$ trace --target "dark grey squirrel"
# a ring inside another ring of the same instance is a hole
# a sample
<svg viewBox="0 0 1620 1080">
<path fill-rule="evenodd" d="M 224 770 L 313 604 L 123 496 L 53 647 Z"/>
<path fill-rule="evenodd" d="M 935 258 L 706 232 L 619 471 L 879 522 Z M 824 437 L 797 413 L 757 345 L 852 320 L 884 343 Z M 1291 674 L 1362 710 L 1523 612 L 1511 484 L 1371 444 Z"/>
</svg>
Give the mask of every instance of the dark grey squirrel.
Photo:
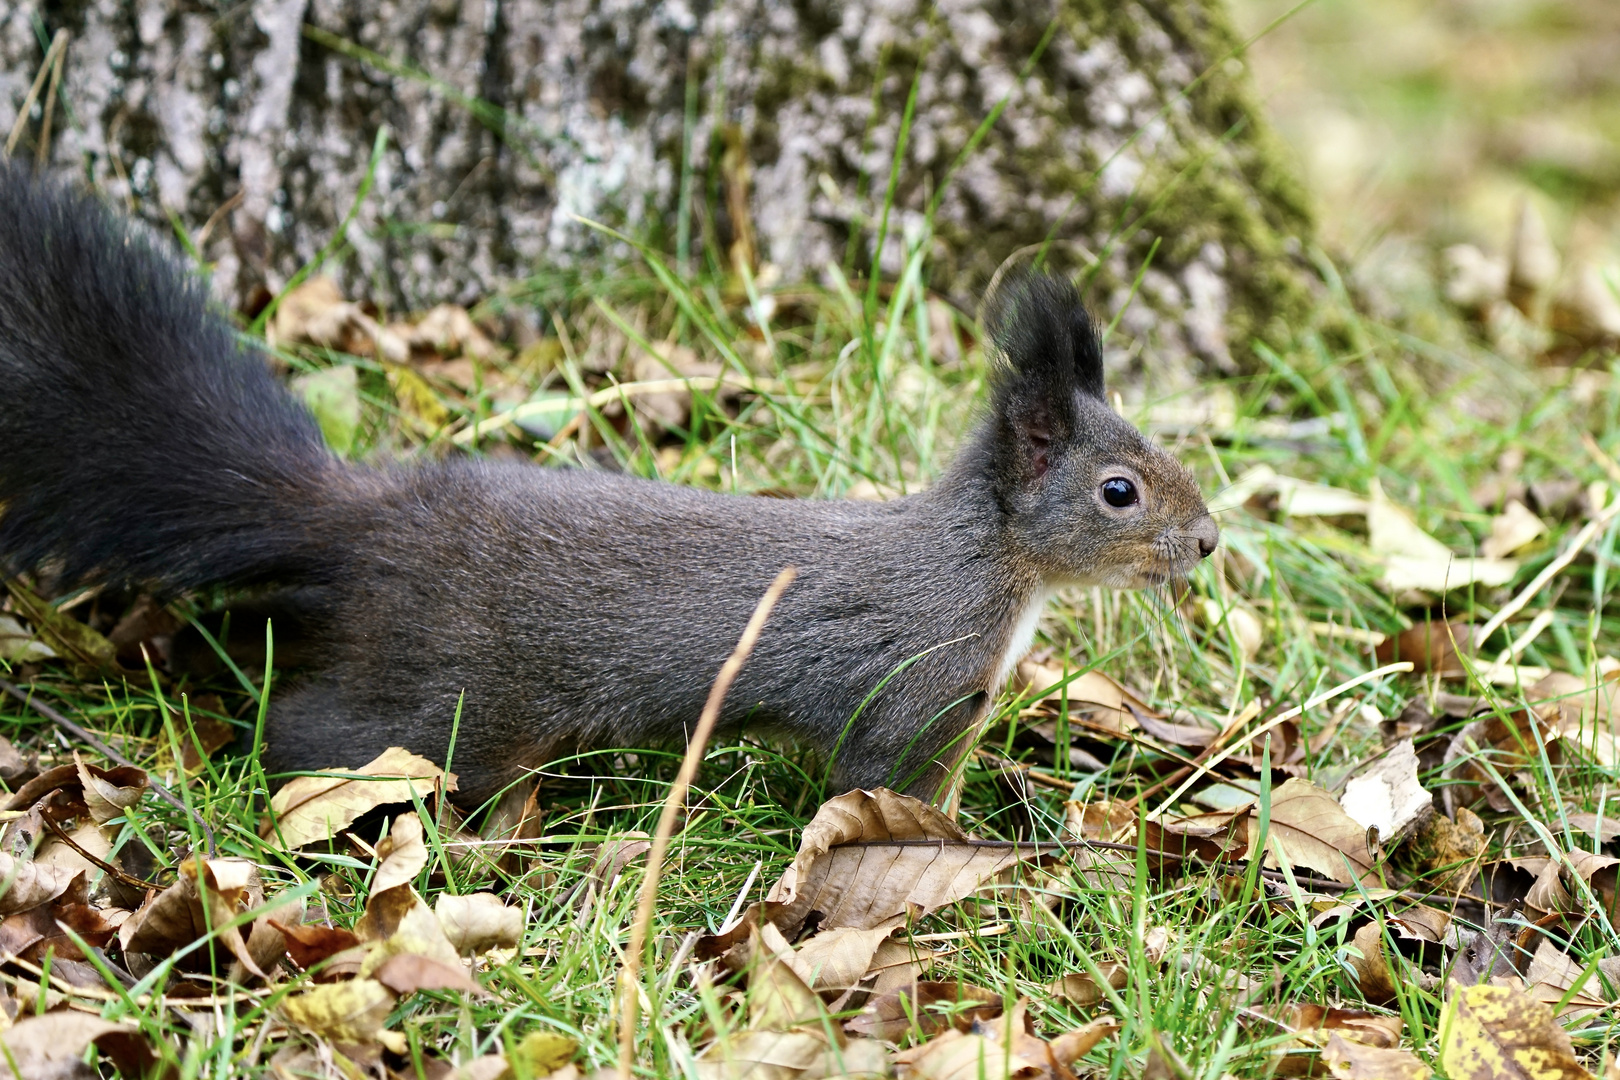
<svg viewBox="0 0 1620 1080">
<path fill-rule="evenodd" d="M 883 785 L 937 799 L 1057 587 L 1072 583 L 1139 589 L 1177 579 L 1216 548 L 1219 533 L 1190 474 L 1108 406 L 1098 338 L 1071 284 L 1030 274 L 997 288 L 984 316 L 992 360 L 990 407 L 941 480 L 924 492 L 884 503 L 727 495 L 595 470 L 460 459 L 407 467 L 352 464 L 330 454 L 311 415 L 277 382 L 264 356 L 209 304 L 205 284 L 151 235 L 87 195 L 0 163 L 0 570 L 43 573 L 59 584 L 97 583 L 167 598 L 214 586 L 259 590 L 318 641 L 319 666 L 272 694 L 263 759 L 269 773 L 361 765 L 396 744 L 443 764 L 452 749 L 462 802 L 475 806 L 572 750 L 681 744 L 759 597 L 782 568 L 798 570 L 724 705 L 722 729 L 758 731 L 819 751 L 837 790 Z"/>
</svg>

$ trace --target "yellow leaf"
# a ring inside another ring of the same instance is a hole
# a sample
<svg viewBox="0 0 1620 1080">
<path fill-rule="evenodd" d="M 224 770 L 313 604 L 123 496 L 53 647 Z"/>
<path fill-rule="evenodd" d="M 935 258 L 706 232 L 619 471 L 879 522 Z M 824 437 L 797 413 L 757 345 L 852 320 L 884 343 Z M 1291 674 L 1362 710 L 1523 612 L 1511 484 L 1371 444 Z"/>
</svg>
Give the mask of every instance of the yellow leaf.
<svg viewBox="0 0 1620 1080">
<path fill-rule="evenodd" d="M 1461 988 L 1453 984 L 1454 991 L 1447 1003 L 1442 1021 L 1440 1063 L 1450 1080 L 1589 1080 L 1591 1074 L 1576 1060 L 1568 1034 L 1557 1023 L 1549 1007 L 1506 985 L 1478 985 Z"/>
<path fill-rule="evenodd" d="M 281 1011 L 291 1023 L 315 1035 L 335 1042 L 367 1045 L 379 1042 L 398 1053 L 405 1053 L 405 1042 L 398 1033 L 386 1032 L 383 1027 L 395 1003 L 395 995 L 377 980 L 361 978 L 345 982 L 321 985 L 287 998 L 282 1002 Z"/>
</svg>

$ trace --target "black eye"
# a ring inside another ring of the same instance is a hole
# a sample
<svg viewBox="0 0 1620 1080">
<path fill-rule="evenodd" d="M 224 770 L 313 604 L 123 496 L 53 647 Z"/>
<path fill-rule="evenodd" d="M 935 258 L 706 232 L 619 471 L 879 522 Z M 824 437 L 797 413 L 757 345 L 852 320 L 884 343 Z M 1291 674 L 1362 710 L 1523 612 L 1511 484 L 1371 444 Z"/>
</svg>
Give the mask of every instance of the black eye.
<svg viewBox="0 0 1620 1080">
<path fill-rule="evenodd" d="M 1138 493 L 1136 487 L 1131 481 L 1121 478 L 1112 478 L 1103 482 L 1101 490 L 1104 499 L 1107 504 L 1116 508 L 1122 508 L 1133 505 L 1138 502 Z"/>
</svg>

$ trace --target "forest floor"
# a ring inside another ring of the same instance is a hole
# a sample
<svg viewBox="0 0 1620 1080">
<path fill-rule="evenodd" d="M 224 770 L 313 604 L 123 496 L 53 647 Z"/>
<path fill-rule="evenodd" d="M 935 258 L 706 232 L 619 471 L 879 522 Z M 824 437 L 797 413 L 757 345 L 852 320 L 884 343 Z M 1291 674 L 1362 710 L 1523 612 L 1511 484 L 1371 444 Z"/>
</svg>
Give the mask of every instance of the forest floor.
<svg viewBox="0 0 1620 1080">
<path fill-rule="evenodd" d="M 1210 385 L 1198 400 L 1136 401 L 1125 411 L 1197 473 L 1223 526 L 1222 550 L 1172 591 L 1060 594 L 966 772 L 955 821 L 903 798 L 829 791 L 814 760 L 747 739 L 709 746 L 655 886 L 630 1046 L 637 1076 L 1190 1077 L 1601 1074 L 1620 1036 L 1614 672 L 1620 671 L 1620 615 L 1606 606 L 1620 579 L 1620 389 L 1611 378 L 1617 343 L 1585 281 L 1615 288 L 1600 255 L 1571 254 L 1572 203 L 1507 215 L 1522 241 L 1425 224 L 1402 233 L 1405 271 L 1372 257 L 1394 233 L 1382 223 L 1322 252 L 1320 309 L 1287 350 L 1258 350 L 1255 374 Z M 163 650 L 193 612 L 89 593 L 43 599 L 13 581 L 0 626 L 5 676 L 31 699 L 0 701 L 4 895 L 0 897 L 0 1045 L 20 1076 L 68 1076 L 87 1052 L 123 1069 L 187 1077 L 571 1077 L 618 1062 L 624 984 L 650 848 L 680 755 L 605 752 L 558 764 L 487 820 L 464 823 L 443 797 L 443 764 L 395 755 L 371 771 L 395 782 L 299 781 L 266 807 L 264 775 L 231 742 L 252 734 L 277 690 L 260 662 L 198 684 L 167 675 Z M 650 253 L 642 270 L 588 285 L 536 279 L 531 291 L 384 327 L 317 281 L 266 321 L 279 355 L 337 451 L 360 460 L 476 452 L 612 468 L 738 493 L 883 498 L 929 484 L 983 400 L 985 357 L 973 319 L 929 293 L 920 255 L 896 282 L 807 287 L 704 267 L 681 273 Z M 789 871 L 797 889 L 861 886 L 839 918 L 763 902 Z M 553 317 L 543 337 L 499 342 L 502 305 L 539 302 Z M 45 710 L 98 735 L 98 751 Z M 1336 218 L 1340 241 L 1366 224 Z"/>
</svg>

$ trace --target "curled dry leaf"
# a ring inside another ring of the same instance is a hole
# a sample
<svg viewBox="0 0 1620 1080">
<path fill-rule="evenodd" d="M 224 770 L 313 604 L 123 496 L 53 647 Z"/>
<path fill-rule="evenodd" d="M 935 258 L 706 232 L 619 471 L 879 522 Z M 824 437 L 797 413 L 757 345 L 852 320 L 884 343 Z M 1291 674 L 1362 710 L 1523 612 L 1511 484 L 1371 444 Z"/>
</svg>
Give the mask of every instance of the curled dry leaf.
<svg viewBox="0 0 1620 1080">
<path fill-rule="evenodd" d="M 1027 1012 L 1027 1004 L 1021 999 L 1007 1015 L 974 1022 L 967 1031 L 952 1029 L 923 1044 L 896 1055 L 895 1061 L 902 1066 L 901 1075 L 909 1080 L 1070 1080 L 1076 1075 L 1069 1066 L 1119 1027 L 1112 1019 L 1101 1018 L 1048 1042 L 1035 1036 Z"/>
<path fill-rule="evenodd" d="M 1474 784 L 1493 810 L 1505 812 L 1513 808 L 1513 801 L 1491 773 L 1492 768 L 1502 781 L 1519 782 L 1518 774 L 1527 772 L 1538 765 L 1542 748 L 1554 765 L 1562 761 L 1556 706 L 1546 706 L 1553 718 L 1543 717 L 1537 710 L 1528 708 L 1505 714 L 1488 714 L 1466 724 L 1453 738 L 1446 751 L 1444 775 L 1450 782 L 1443 788 L 1448 808 L 1464 805 Z"/>
<path fill-rule="evenodd" d="M 859 1015 L 845 1023 L 845 1030 L 849 1033 L 898 1043 L 912 1032 L 928 1038 L 951 1027 L 966 1031 L 975 1021 L 1000 1016 L 1004 1008 L 1003 996 L 988 989 L 960 982 L 921 982 L 896 992 L 880 995 L 869 1002 Z"/>
<path fill-rule="evenodd" d="M 1402 1029 L 1402 1020 L 1397 1016 L 1386 1016 L 1358 1010 L 1332 1008 L 1312 1003 L 1298 1003 L 1262 1010 L 1278 1026 L 1293 1034 L 1293 1039 L 1279 1048 L 1274 1074 L 1280 1076 L 1308 1076 L 1317 1074 L 1322 1049 L 1335 1037 L 1364 1046 L 1386 1048 L 1398 1045 Z"/>
<path fill-rule="evenodd" d="M 367 902 L 366 909 L 356 924 L 355 931 L 361 941 L 371 946 L 361 967 L 360 975 L 369 975 L 391 956 L 406 953 L 429 957 L 449 967 L 461 967 L 460 955 L 447 937 L 439 919 L 410 885 L 405 884 L 375 895 Z"/>
<path fill-rule="evenodd" d="M 822 912 L 821 928 L 851 927 L 871 929 L 912 910 L 925 914 L 974 894 L 981 886 L 1011 866 L 1043 858 L 1042 853 L 1022 846 L 976 842 L 943 814 L 923 801 L 884 789 L 850 792 L 825 802 L 804 831 L 798 855 L 771 890 L 764 905 L 766 919 L 790 934 L 798 930 L 812 910 Z"/>
<path fill-rule="evenodd" d="M 76 751 L 73 756 L 76 770 L 82 787 L 84 800 L 94 821 L 99 824 L 120 816 L 130 807 L 138 803 L 150 782 L 144 771 L 136 770 L 138 776 L 128 778 L 133 781 L 126 786 L 115 783 L 106 771 L 87 767 Z"/>
<path fill-rule="evenodd" d="M 396 1053 L 406 1053 L 406 1040 L 397 1033 L 386 1031 L 384 1026 L 396 1001 L 395 994 L 376 979 L 359 978 L 343 982 L 320 985 L 286 998 L 281 1002 L 281 1012 L 289 1022 L 314 1035 L 334 1042 L 367 1045 L 379 1042 Z"/>
<path fill-rule="evenodd" d="M 1084 713 L 1089 721 L 1103 728 L 1123 734 L 1135 730 L 1137 725 L 1133 712 L 1159 717 L 1140 695 L 1099 671 L 1092 670 L 1077 674 L 1061 667 L 1025 659 L 1016 668 L 1016 683 L 1021 694 L 1043 701 L 1068 702 L 1071 713 Z"/>
<path fill-rule="evenodd" d="M 1101 1002 L 1106 997 L 1096 978 L 1089 973 L 1066 974 L 1052 983 L 1049 989 L 1053 996 L 1080 1007 L 1091 1007 Z M 1097 965 L 1106 985 L 1115 990 L 1123 989 L 1128 982 L 1128 970 L 1125 964 L 1114 961 L 1107 961 Z"/>
<path fill-rule="evenodd" d="M 350 930 L 305 924 L 292 924 L 270 919 L 270 923 L 284 936 L 288 954 L 299 968 L 306 970 L 345 950 L 352 948 L 360 943 L 358 937 Z"/>
<path fill-rule="evenodd" d="M 1377 828 L 1380 843 L 1392 844 L 1412 831 L 1432 805 L 1432 797 L 1418 780 L 1419 762 L 1411 738 L 1392 746 L 1383 756 L 1349 780 L 1339 801 L 1346 814 L 1364 829 Z"/>
<path fill-rule="evenodd" d="M 79 871 L 68 867 L 57 867 L 20 860 L 0 852 L 0 915 L 7 915 L 39 907 L 61 896 L 73 882 Z"/>
<path fill-rule="evenodd" d="M 879 950 L 901 923 L 898 919 L 871 929 L 842 927 L 820 932 L 811 937 L 794 952 L 793 966 L 813 989 L 847 989 L 859 985 L 869 974 Z"/>
<path fill-rule="evenodd" d="M 852 1042 L 842 1047 L 831 1044 L 822 1032 L 810 1029 L 779 1031 L 752 1029 L 725 1035 L 706 1048 L 696 1061 L 698 1076 L 703 1080 L 808 1080 L 824 1077 L 875 1078 L 888 1076 L 888 1065 L 881 1047 L 874 1043 Z"/>
<path fill-rule="evenodd" d="M 523 929 L 523 914 L 521 909 L 507 906 L 492 893 L 481 892 L 468 895 L 441 894 L 436 900 L 434 911 L 446 937 L 459 953 L 471 955 L 499 947 L 514 948 L 521 942 Z"/>
<path fill-rule="evenodd" d="M 400 815 L 394 819 L 389 836 L 378 845 L 377 852 L 381 862 L 370 886 L 372 895 L 414 880 L 427 864 L 429 857 L 420 820 L 414 811 Z"/>
<path fill-rule="evenodd" d="M 1348 1039 L 1334 1032 L 1323 1049 L 1322 1059 L 1337 1080 L 1428 1080 L 1433 1071 L 1410 1051 L 1396 1047 L 1379 1047 Z"/>
<path fill-rule="evenodd" d="M 0 1080 L 74 1080 L 94 1074 L 83 1063 L 84 1054 L 92 1043 L 126 1077 L 150 1076 L 158 1059 L 150 1045 L 134 1026 L 105 1020 L 82 1012 L 63 1010 L 20 1019 L 0 1033 L 0 1044 L 5 1050 L 0 1056 Z"/>
<path fill-rule="evenodd" d="M 380 806 L 412 802 L 413 797 L 427 800 L 439 790 L 456 791 L 455 777 L 424 758 L 394 746 L 360 769 L 330 769 L 328 775 L 296 777 L 280 789 L 271 800 L 272 818 L 261 831 L 265 838 L 288 851 L 331 838 L 354 822 L 363 813 Z"/>
<path fill-rule="evenodd" d="M 1454 983 L 1442 1017 L 1440 1040 L 1440 1065 L 1450 1080 L 1590 1080 L 1591 1075 L 1575 1056 L 1570 1037 L 1557 1022 L 1550 1007 L 1507 985 L 1478 985 L 1458 988 Z"/>
<path fill-rule="evenodd" d="M 264 900 L 257 867 L 247 859 L 208 859 L 198 856 L 179 864 L 177 881 L 147 903 L 122 925 L 119 936 L 126 952 L 164 955 L 182 948 L 214 932 L 216 939 L 251 973 L 263 979 L 265 974 L 248 950 L 239 926 L 226 925 Z"/>
</svg>

